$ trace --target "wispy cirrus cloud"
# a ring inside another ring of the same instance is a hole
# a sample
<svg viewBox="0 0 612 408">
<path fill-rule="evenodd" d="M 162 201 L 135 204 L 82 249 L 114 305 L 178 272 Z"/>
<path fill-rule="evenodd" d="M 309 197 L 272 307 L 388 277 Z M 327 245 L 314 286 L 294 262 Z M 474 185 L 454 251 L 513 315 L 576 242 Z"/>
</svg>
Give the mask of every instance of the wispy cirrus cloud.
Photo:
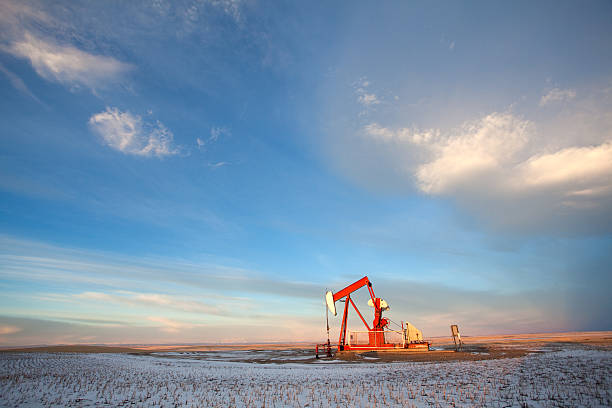
<svg viewBox="0 0 612 408">
<path fill-rule="evenodd" d="M 77 299 L 99 301 L 103 302 L 136 306 L 154 307 L 192 313 L 219 315 L 221 312 L 220 307 L 195 300 L 187 300 L 179 297 L 161 293 L 146 293 L 120 290 L 109 292 L 98 292 L 92 291 L 82 292 L 73 296 Z"/>
<path fill-rule="evenodd" d="M 60 339 L 62 334 L 70 334 L 72 341 L 80 342 L 81 337 L 94 335 L 105 341 L 121 341 L 156 342 L 165 339 L 159 332 L 178 335 L 170 341 L 215 341 L 242 335 L 249 339 L 271 340 L 280 334 L 270 335 L 269 327 L 280 328 L 279 321 L 287 321 L 287 316 L 307 313 L 314 307 L 318 310 L 321 287 L 317 284 L 276 279 L 253 270 L 248 270 L 208 261 L 188 262 L 184 260 L 136 258 L 87 250 L 70 249 L 0 236 L 0 277 L 5 282 L 19 282 L 44 286 L 49 283 L 63 287 L 60 291 L 48 290 L 38 293 L 16 291 L 9 296 L 2 297 L 3 314 L 0 318 L 0 325 L 25 327 L 24 332 L 0 338 L 0 344 L 35 344 L 49 341 L 66 342 Z M 9 305 L 13 298 L 27 301 L 30 306 L 13 310 Z M 320 329 L 320 320 L 305 316 L 310 331 Z M 26 322 L 32 318 L 45 320 L 29 326 Z M 289 338 L 289 328 L 282 328 L 282 338 Z M 47 325 L 64 329 L 45 329 Z M 252 328 L 245 335 L 245 326 Z M 171 329 L 187 330 L 177 333 Z"/>
<path fill-rule="evenodd" d="M 0 28 L 3 32 L 3 37 L 0 41 L 0 50 L 21 59 L 28 60 L 37 74 L 46 80 L 63 84 L 71 89 L 87 88 L 95 92 L 112 84 L 120 82 L 128 72 L 134 69 L 133 65 L 120 61 L 114 57 L 81 49 L 73 43 L 75 39 L 83 39 L 82 33 L 77 33 L 72 25 L 53 15 L 53 8 L 47 9 L 43 3 L 6 0 L 0 4 Z M 19 89 L 24 89 L 19 83 L 12 79 L 13 84 Z"/>
<path fill-rule="evenodd" d="M 169 333 L 179 333 L 179 331 L 187 329 L 192 329 L 200 327 L 204 327 L 207 325 L 201 324 L 197 324 L 170 319 L 162 316 L 148 316 L 147 319 L 150 323 L 151 321 L 155 327 L 159 327 L 163 331 Z"/>
<path fill-rule="evenodd" d="M 231 266 L 231 262 L 217 262 L 213 260 L 197 262 L 191 262 L 163 259 L 133 258 L 93 251 L 68 249 L 31 241 L 25 241 L 0 235 L 0 275 L 6 278 L 25 279 L 29 281 L 58 282 L 69 282 L 90 287 L 101 287 L 106 290 L 88 292 L 105 294 L 121 291 L 126 299 L 134 298 L 133 294 L 154 294 L 154 287 L 185 287 L 191 292 L 195 289 L 204 296 L 211 299 L 219 299 L 231 302 L 241 302 L 248 298 L 236 294 L 244 293 L 290 297 L 308 298 L 319 293 L 320 285 L 312 283 L 276 280 L 255 270 Z M 243 309 L 247 306 L 240 304 Z"/>
<path fill-rule="evenodd" d="M 95 90 L 117 81 L 125 74 L 134 68 L 131 65 L 120 61 L 112 57 L 88 53 L 68 44 L 59 44 L 48 38 L 44 39 L 35 36 L 29 32 L 25 32 L 22 38 L 17 40 L 7 47 L 6 51 L 17 57 L 29 60 L 36 72 L 45 79 L 61 83 L 72 88 L 84 87 Z"/>
<path fill-rule="evenodd" d="M 179 154 L 179 150 L 173 143 L 174 134 L 159 121 L 152 123 L 143 121 L 142 117 L 128 112 L 123 112 L 116 108 L 107 107 L 105 111 L 92 115 L 88 122 L 92 130 L 101 137 L 104 143 L 115 150 L 128 154 L 151 157 L 152 156 L 161 157 Z"/>
<path fill-rule="evenodd" d="M 196 144 L 200 150 L 205 150 L 209 146 L 217 142 L 221 136 L 225 135 L 226 136 L 231 136 L 231 131 L 226 127 L 222 127 L 214 126 L 211 127 L 209 136 L 201 138 L 200 137 L 196 138 Z"/>
<path fill-rule="evenodd" d="M 9 80 L 13 86 L 15 88 L 24 94 L 28 96 L 37 102 L 43 104 L 30 90 L 20 77 L 11 71 L 6 68 L 3 64 L 0 64 L 0 70 Z"/>
<path fill-rule="evenodd" d="M 215 169 L 218 168 L 228 165 L 229 165 L 229 163 L 224 161 L 219 161 L 221 162 L 209 163 L 208 162 L 208 167 Z"/>
<path fill-rule="evenodd" d="M 19 282 L 18 287 L 52 284 L 62 288 L 62 293 L 46 293 L 32 297 L 31 291 L 18 295 L 37 305 L 30 314 L 23 310 L 11 317 L 8 297 L 4 298 L 4 316 L 0 316 L 0 325 L 19 327 L 24 330 L 7 334 L 0 344 L 37 344 L 50 341 L 67 342 L 60 337 L 69 333 L 71 342 L 82 342 L 81 338 L 96 336 L 96 340 L 105 342 L 218 341 L 243 335 L 247 340 L 314 339 L 324 335 L 321 304 L 324 287 L 339 288 L 360 276 L 331 277 L 327 282 L 297 282 L 232 267 L 157 258 L 153 259 L 129 257 L 87 250 L 68 249 L 0 236 L 0 276 L 7 282 Z M 484 290 L 455 288 L 438 284 L 378 276 L 375 289 L 390 299 L 395 316 L 419 316 L 409 319 L 432 335 L 445 333 L 449 319 L 461 319 L 471 328 L 503 330 L 505 324 L 512 324 L 512 329 L 521 330 L 563 327 L 563 305 L 572 303 L 557 292 L 550 293 L 547 288 L 533 287 L 524 292 L 488 288 Z M 582 306 L 570 308 L 576 321 L 588 306 L 578 302 Z M 405 297 L 407 288 L 423 295 L 415 297 Z M 356 297 L 357 302 L 367 300 L 367 291 Z M 510 316 L 504 311 L 513 307 L 517 312 Z M 45 320 L 28 323 L 32 318 Z M 162 334 L 173 334 L 178 337 L 166 337 Z M 458 309 L 449 315 L 449 308 Z M 168 289 L 161 293 L 160 287 Z M 331 323 L 337 328 L 336 320 Z"/>
</svg>

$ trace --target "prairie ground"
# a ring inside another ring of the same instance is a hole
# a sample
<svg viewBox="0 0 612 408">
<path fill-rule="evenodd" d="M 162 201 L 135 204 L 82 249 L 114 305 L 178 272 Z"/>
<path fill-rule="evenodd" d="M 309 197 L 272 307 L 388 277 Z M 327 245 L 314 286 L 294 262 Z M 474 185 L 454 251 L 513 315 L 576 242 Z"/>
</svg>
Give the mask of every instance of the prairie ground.
<svg viewBox="0 0 612 408">
<path fill-rule="evenodd" d="M 0 353 L 0 406 L 192 406 L 221 407 L 232 406 L 283 407 L 386 406 L 397 407 L 454 406 L 532 407 L 573 406 L 612 407 L 612 351 L 609 332 L 584 337 L 519 340 L 471 341 L 462 353 L 444 351 L 397 356 L 393 353 L 364 353 L 348 359 L 315 360 L 311 348 L 242 347 L 195 350 L 191 348 L 158 348 L 98 349 L 94 354 L 92 347 L 31 349 L 27 352 L 16 350 Z M 447 346 L 437 343 L 441 349 Z"/>
</svg>

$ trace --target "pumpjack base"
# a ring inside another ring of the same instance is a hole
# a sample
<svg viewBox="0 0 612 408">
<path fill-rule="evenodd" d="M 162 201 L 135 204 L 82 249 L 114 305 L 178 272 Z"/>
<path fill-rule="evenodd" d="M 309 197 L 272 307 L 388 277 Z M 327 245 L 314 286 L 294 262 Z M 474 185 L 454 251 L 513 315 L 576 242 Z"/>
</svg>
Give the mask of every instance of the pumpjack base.
<svg viewBox="0 0 612 408">
<path fill-rule="evenodd" d="M 393 352 L 397 353 L 412 352 L 425 352 L 430 351 L 430 343 L 426 341 L 406 344 L 402 347 L 401 345 L 389 344 L 385 344 L 381 346 L 359 345 L 344 345 L 340 351 L 347 352 L 366 352 L 370 351 L 383 352 Z"/>
</svg>

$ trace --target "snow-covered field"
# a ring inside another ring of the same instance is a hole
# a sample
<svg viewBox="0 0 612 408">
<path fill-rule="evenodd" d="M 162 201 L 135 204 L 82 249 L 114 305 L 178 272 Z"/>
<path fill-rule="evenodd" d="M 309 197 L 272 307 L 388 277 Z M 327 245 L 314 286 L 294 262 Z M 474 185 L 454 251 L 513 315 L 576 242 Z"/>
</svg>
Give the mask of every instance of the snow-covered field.
<svg viewBox="0 0 612 408">
<path fill-rule="evenodd" d="M 277 407 L 389 406 L 406 407 L 444 406 L 531 407 L 568 406 L 612 407 L 612 352 L 572 346 L 568 349 L 528 355 L 520 358 L 476 361 L 430 363 L 317 363 L 262 364 L 208 359 L 170 358 L 157 355 L 42 353 L 0 353 L 0 406 L 169 406 L 230 407 L 238 406 Z"/>
</svg>

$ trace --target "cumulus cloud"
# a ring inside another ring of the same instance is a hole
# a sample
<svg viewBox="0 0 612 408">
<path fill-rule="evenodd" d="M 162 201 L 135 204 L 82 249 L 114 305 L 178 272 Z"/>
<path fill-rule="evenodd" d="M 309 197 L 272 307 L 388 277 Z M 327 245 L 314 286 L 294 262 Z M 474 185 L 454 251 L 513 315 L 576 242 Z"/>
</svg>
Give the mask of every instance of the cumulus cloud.
<svg viewBox="0 0 612 408">
<path fill-rule="evenodd" d="M 539 104 L 541 106 L 543 106 L 558 102 L 568 101 L 576 97 L 576 92 L 571 89 L 564 89 L 554 88 L 541 97 Z"/>
<path fill-rule="evenodd" d="M 48 40 L 39 39 L 26 31 L 22 39 L 16 41 L 8 47 L 7 51 L 18 57 L 28 59 L 37 73 L 43 78 L 70 86 L 75 87 L 83 86 L 94 90 L 115 81 L 132 68 L 131 65 L 121 62 L 112 57 L 90 54 L 71 45 L 60 45 Z"/>
<path fill-rule="evenodd" d="M 131 114 L 130 112 L 122 112 L 115 108 L 108 107 L 105 111 L 95 114 L 89 118 L 89 124 L 91 129 L 101 137 L 105 144 L 114 149 L 124 153 L 142 156 L 154 156 L 161 157 L 178 154 L 178 149 L 173 146 L 173 133 L 168 129 L 159 121 L 152 123 L 144 122 L 141 116 Z"/>
<path fill-rule="evenodd" d="M 517 174 L 518 178 L 524 183 L 525 187 L 554 186 L 570 185 L 580 189 L 570 193 L 574 195 L 583 195 L 601 193 L 609 186 L 612 173 L 612 141 L 596 146 L 567 148 L 553 153 L 534 156 L 521 165 Z"/>
<path fill-rule="evenodd" d="M 607 199 L 598 203 L 599 198 L 609 197 L 612 190 L 612 142 L 608 141 L 594 146 L 575 146 L 563 148 L 550 152 L 540 152 L 534 147 L 529 148 L 529 142 L 535 138 L 534 124 L 529 121 L 517 118 L 509 114 L 491 114 L 478 121 L 463 126 L 457 133 L 441 139 L 432 139 L 427 148 L 433 153 L 432 160 L 418 165 L 416 171 L 417 186 L 427 194 L 441 195 L 456 194 L 496 195 L 501 199 L 520 199 L 525 197 L 545 199 L 553 210 L 560 207 L 591 208 L 606 205 Z"/>
<path fill-rule="evenodd" d="M 581 217 L 600 218 L 599 228 L 606 228 L 612 196 L 612 140 L 607 132 L 594 143 L 592 137 L 587 143 L 577 139 L 557 138 L 566 145 L 555 143 L 554 135 L 542 135 L 536 123 L 508 112 L 495 112 L 475 120 L 466 122 L 451 130 L 384 127 L 376 122 L 364 125 L 359 134 L 372 146 L 388 146 L 387 150 L 372 149 L 370 154 L 379 154 L 378 167 L 399 167 L 404 178 L 425 195 L 452 197 L 478 215 L 495 224 L 521 228 L 543 223 L 565 225 L 570 229 L 580 224 L 593 226 L 593 219 L 586 223 L 579 221 Z M 573 217 L 574 225 L 567 221 Z"/>
<path fill-rule="evenodd" d="M 433 153 L 433 160 L 417 167 L 416 174 L 419 188 L 426 193 L 436 194 L 449 192 L 467 182 L 479 174 L 496 172 L 513 163 L 513 156 L 527 144 L 530 123 L 508 114 L 493 113 L 479 120 L 465 124 L 455 132 L 443 138 L 430 139 L 426 147 Z"/>
</svg>

